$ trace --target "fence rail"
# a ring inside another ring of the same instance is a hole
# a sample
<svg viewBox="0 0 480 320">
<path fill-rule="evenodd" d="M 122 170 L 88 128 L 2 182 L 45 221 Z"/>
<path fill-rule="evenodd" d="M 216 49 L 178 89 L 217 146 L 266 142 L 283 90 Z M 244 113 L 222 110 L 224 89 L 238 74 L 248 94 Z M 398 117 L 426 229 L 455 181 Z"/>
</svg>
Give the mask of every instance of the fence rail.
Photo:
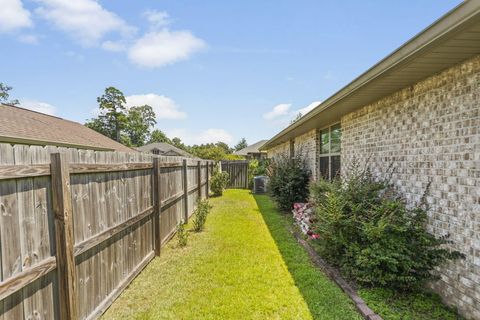
<svg viewBox="0 0 480 320">
<path fill-rule="evenodd" d="M 188 220 L 194 210 L 197 199 L 208 197 L 210 178 L 213 166 L 213 162 L 175 157 L 161 157 L 137 153 L 98 152 L 64 148 L 0 144 L 0 320 L 41 318 L 46 319 L 94 319 L 99 317 L 133 279 L 155 256 L 160 254 L 161 247 L 172 237 L 180 220 Z"/>
</svg>

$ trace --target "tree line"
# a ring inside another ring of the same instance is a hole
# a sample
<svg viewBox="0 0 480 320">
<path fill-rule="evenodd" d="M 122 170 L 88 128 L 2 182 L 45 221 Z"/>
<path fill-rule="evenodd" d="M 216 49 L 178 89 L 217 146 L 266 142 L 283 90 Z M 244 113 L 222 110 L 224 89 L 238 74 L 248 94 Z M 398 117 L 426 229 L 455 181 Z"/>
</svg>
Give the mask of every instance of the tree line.
<svg viewBox="0 0 480 320">
<path fill-rule="evenodd" d="M 242 158 L 232 153 L 247 147 L 247 142 L 244 137 L 232 148 L 225 142 L 210 143 L 190 146 L 185 144 L 180 138 L 176 137 L 170 138 L 161 130 L 154 127 L 157 123 L 155 113 L 152 107 L 148 105 L 144 105 L 127 107 L 126 103 L 126 99 L 122 91 L 114 87 L 107 87 L 102 95 L 97 100 L 99 107 L 99 112 L 97 116 L 86 121 L 85 126 L 98 132 L 118 142 L 130 147 L 139 147 L 149 143 L 162 142 L 170 144 L 200 158 L 214 160 L 233 160 Z M 10 93 L 12 87 L 0 82 L 0 103 L 4 103 L 14 105 L 18 105 L 19 101 L 15 99 L 10 99 Z"/>
<path fill-rule="evenodd" d="M 232 153 L 247 146 L 246 138 L 242 138 L 232 149 L 224 142 L 211 143 L 191 146 L 187 145 L 178 137 L 169 138 L 162 130 L 155 128 L 156 123 L 156 116 L 152 107 L 148 105 L 134 106 L 127 108 L 125 95 L 118 89 L 113 87 L 109 87 L 105 89 L 105 93 L 96 99 L 99 105 L 99 115 L 89 120 L 85 123 L 86 126 L 127 146 L 134 147 L 138 147 L 148 144 L 158 142 L 168 143 L 197 157 L 205 159 L 218 160 L 226 159 L 230 160 L 242 158 Z"/>
</svg>

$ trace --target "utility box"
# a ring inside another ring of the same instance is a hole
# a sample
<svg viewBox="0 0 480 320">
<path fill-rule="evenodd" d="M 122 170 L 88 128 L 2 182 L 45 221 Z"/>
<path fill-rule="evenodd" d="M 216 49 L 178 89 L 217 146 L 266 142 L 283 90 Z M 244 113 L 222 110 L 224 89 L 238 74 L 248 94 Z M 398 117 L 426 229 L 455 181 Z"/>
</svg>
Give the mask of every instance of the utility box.
<svg viewBox="0 0 480 320">
<path fill-rule="evenodd" d="M 269 178 L 266 176 L 255 176 L 254 178 L 254 182 L 253 193 L 258 194 L 265 193 L 267 192 L 268 182 Z"/>
</svg>

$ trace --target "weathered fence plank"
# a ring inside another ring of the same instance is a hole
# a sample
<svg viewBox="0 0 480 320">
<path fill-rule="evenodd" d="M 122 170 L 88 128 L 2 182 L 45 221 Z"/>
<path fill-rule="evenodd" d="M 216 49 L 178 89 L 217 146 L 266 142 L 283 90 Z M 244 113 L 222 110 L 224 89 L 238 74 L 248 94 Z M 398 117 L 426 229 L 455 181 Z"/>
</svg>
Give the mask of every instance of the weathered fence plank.
<svg viewBox="0 0 480 320">
<path fill-rule="evenodd" d="M 174 234 L 178 223 L 189 218 L 193 213 L 197 200 L 208 196 L 212 162 L 176 157 L 160 157 L 143 154 L 133 154 L 70 149 L 66 148 L 0 144 L 0 320 L 13 319 L 93 319 L 98 317 L 155 255 L 160 255 L 160 249 Z"/>
<path fill-rule="evenodd" d="M 59 284 L 60 314 L 60 319 L 68 320 L 77 318 L 75 271 L 74 245 L 73 228 L 73 221 L 71 201 L 70 177 L 67 160 L 65 155 L 60 153 L 55 153 L 51 155 L 51 170 L 53 209 L 55 217 L 56 252 Z"/>
<path fill-rule="evenodd" d="M 184 202 L 184 223 L 188 223 L 189 214 L 188 209 L 189 211 L 188 196 L 188 172 L 187 161 L 185 158 L 183 161 L 183 182 Z"/>
<path fill-rule="evenodd" d="M 229 181 L 228 188 L 239 188 L 248 189 L 248 183 L 249 185 L 248 176 L 248 170 L 249 162 L 242 160 L 238 160 L 234 161 L 221 161 L 221 170 L 228 173 L 230 179 Z"/>
</svg>

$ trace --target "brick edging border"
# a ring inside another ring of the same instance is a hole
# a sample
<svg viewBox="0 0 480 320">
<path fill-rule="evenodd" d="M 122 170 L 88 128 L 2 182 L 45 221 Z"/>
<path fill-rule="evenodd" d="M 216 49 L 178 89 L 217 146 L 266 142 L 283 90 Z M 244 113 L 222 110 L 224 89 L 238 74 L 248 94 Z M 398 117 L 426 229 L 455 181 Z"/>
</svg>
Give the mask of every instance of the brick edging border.
<svg viewBox="0 0 480 320">
<path fill-rule="evenodd" d="M 299 244 L 303 246 L 316 266 L 319 268 L 332 280 L 346 293 L 353 302 L 358 312 L 362 315 L 364 319 L 369 320 L 383 320 L 383 318 L 370 309 L 365 302 L 357 293 L 343 278 L 338 271 L 333 268 L 327 264 L 307 242 L 296 232 L 291 229 L 289 230 L 294 236 Z"/>
</svg>

